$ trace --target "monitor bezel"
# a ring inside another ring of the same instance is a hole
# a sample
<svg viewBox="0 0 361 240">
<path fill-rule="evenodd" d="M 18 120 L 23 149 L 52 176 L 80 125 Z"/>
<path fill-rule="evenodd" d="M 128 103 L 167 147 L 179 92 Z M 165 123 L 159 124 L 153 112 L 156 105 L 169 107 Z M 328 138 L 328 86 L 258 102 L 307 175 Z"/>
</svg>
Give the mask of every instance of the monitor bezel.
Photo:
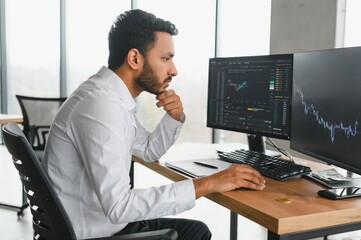
<svg viewBox="0 0 361 240">
<path fill-rule="evenodd" d="M 292 139 L 290 142 L 290 149 L 306 155 L 321 161 L 328 164 L 336 166 L 345 170 L 346 170 L 350 171 L 359 175 L 361 175 L 361 169 L 359 169 L 357 168 L 339 161 L 320 155 L 310 151 L 305 150 L 301 148 L 295 147 L 292 143 Z"/>
<path fill-rule="evenodd" d="M 333 165 L 335 166 L 356 174 L 361 175 L 361 168 L 356 167 L 352 166 L 349 162 L 346 163 L 338 159 L 319 154 L 312 151 L 306 149 L 299 145 L 294 141 L 292 141 L 292 137 L 291 136 L 290 143 L 290 149 L 306 155 L 328 164 Z M 311 54 L 319 52 L 325 52 L 330 51 L 328 52 L 337 51 L 352 51 L 352 49 L 355 49 L 361 52 L 361 47 L 359 46 L 355 46 L 357 47 L 345 47 L 341 48 L 325 49 L 310 51 L 302 52 L 298 53 L 294 53 L 294 72 L 295 74 L 295 60 L 297 56 L 295 55 L 300 54 L 305 54 L 309 53 Z M 291 118 L 291 132 L 294 125 L 292 121 L 293 117 L 293 115 Z M 294 105 L 294 94 L 292 91 L 292 105 Z M 294 85 L 295 81 L 295 75 L 294 75 L 292 85 Z"/>
<path fill-rule="evenodd" d="M 219 57 L 209 58 L 208 71 L 208 82 L 207 109 L 207 113 L 206 126 L 212 128 L 220 130 L 224 130 L 251 135 L 262 137 L 267 137 L 279 139 L 284 140 L 291 140 L 291 128 L 292 102 L 292 98 L 293 90 L 292 86 L 293 76 L 293 65 L 294 61 L 293 57 L 293 53 L 285 53 L 283 54 L 257 55 L 253 56 L 247 56 L 225 57 Z M 281 57 L 279 56 L 286 57 L 290 57 L 292 62 L 292 74 L 289 85 L 290 97 L 289 105 L 288 107 L 289 111 L 288 116 L 288 131 L 287 135 L 281 135 L 273 133 L 258 131 L 247 129 L 242 129 L 216 125 L 209 122 L 209 116 L 210 106 L 209 102 L 210 96 L 210 85 L 211 77 L 210 79 L 211 71 L 211 61 L 217 60 L 221 60 L 223 61 L 228 60 L 232 60 L 252 58 L 257 58 L 261 59 L 266 57 L 271 58 Z"/>
</svg>

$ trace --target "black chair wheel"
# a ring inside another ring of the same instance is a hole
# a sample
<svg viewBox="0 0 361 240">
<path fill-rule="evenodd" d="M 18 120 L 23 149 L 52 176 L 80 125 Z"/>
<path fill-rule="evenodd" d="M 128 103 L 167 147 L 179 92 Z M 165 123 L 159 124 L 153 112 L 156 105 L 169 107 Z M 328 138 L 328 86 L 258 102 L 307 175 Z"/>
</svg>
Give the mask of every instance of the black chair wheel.
<svg viewBox="0 0 361 240">
<path fill-rule="evenodd" d="M 24 217 L 25 213 L 21 210 L 17 212 L 17 215 L 19 219 L 23 217 Z"/>
</svg>

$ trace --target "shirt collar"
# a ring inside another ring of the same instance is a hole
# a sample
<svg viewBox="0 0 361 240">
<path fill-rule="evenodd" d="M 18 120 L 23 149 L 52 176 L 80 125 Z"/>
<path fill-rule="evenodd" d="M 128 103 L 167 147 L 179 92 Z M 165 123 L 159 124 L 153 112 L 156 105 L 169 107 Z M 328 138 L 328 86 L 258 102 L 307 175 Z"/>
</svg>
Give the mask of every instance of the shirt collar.
<svg viewBox="0 0 361 240">
<path fill-rule="evenodd" d="M 118 96 L 124 103 L 128 111 L 132 111 L 135 110 L 136 104 L 135 100 L 134 99 L 130 93 L 129 90 L 121 78 L 108 68 L 104 66 L 98 71 L 97 75 L 98 75 L 105 80 L 112 84 L 114 88 L 114 90 Z"/>
</svg>

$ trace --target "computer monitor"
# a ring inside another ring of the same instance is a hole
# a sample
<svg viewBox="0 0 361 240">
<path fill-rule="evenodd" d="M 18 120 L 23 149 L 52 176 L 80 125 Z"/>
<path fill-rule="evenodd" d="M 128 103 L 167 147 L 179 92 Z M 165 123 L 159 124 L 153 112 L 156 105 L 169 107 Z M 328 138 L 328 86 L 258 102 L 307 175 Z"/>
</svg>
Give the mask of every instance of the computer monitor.
<svg viewBox="0 0 361 240">
<path fill-rule="evenodd" d="M 291 130 L 292 136 L 291 135 L 290 148 L 325 162 L 361 175 L 361 136 L 360 131 L 361 109 L 360 105 L 361 101 L 361 47 L 353 47 L 351 48 L 345 48 L 298 53 L 294 54 L 294 71 Z"/>
<path fill-rule="evenodd" d="M 290 109 L 291 105 L 293 66 L 293 54 L 280 54 L 278 55 L 252 56 L 236 57 L 214 58 L 209 59 L 208 105 L 207 106 L 207 127 L 244 133 L 248 134 L 248 145 L 250 150 L 265 153 L 264 136 L 282 139 L 290 139 Z"/>
</svg>

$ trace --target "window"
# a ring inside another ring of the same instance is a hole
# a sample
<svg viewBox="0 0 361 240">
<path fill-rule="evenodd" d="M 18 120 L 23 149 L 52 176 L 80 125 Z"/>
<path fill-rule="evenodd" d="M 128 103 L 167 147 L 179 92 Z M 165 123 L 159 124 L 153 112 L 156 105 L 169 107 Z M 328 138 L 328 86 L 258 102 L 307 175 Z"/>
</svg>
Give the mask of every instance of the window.
<svg viewBox="0 0 361 240">
<path fill-rule="evenodd" d="M 43 97 L 59 97 L 59 5 L 59 1 L 37 0 L 28 1 L 14 0 L 8 0 L 5 2 L 6 14 L 7 74 L 8 92 L 8 108 L 10 113 L 20 113 L 20 107 L 15 97 L 15 94 L 29 95 Z"/>
<path fill-rule="evenodd" d="M 359 29 L 359 23 L 361 19 L 360 20 L 361 1 L 357 0 L 347 0 L 346 5 L 346 12 L 345 31 L 344 46 L 346 47 L 361 46 L 361 35 Z"/>
<path fill-rule="evenodd" d="M 195 1 L 189 0 L 179 1 L 155 0 L 151 1 L 143 0 L 138 0 L 136 8 L 148 11 L 163 19 L 168 20 L 175 24 L 179 31 L 178 35 L 174 37 L 175 47 L 175 56 L 174 60 L 178 71 L 178 76 L 175 77 L 170 87 L 175 90 L 182 100 L 187 119 L 180 136 L 178 140 L 180 142 L 190 141 L 195 142 L 211 142 L 211 129 L 206 127 L 206 106 L 208 75 L 208 59 L 214 56 L 215 34 L 215 1 L 204 0 L 200 1 Z M 139 107 L 138 112 L 141 122 L 150 130 L 154 128 L 162 116 L 164 111 L 156 108 L 155 96 L 147 93 L 143 93 L 138 97 Z"/>
<path fill-rule="evenodd" d="M 78 0 L 74 1 L 67 1 L 66 11 L 67 57 L 67 75 L 68 87 L 67 91 L 69 95 L 72 92 L 78 87 L 80 83 L 86 80 L 92 75 L 96 73 L 103 65 L 107 67 L 108 53 L 108 33 L 112 24 L 117 16 L 124 11 L 129 10 L 131 1 L 107 0 L 108 1 L 96 0 Z"/>
<path fill-rule="evenodd" d="M 253 1 L 223 0 L 219 0 L 218 35 L 217 53 L 218 57 L 229 56 L 237 56 L 262 55 L 269 54 L 271 9 L 271 0 Z"/>
</svg>

